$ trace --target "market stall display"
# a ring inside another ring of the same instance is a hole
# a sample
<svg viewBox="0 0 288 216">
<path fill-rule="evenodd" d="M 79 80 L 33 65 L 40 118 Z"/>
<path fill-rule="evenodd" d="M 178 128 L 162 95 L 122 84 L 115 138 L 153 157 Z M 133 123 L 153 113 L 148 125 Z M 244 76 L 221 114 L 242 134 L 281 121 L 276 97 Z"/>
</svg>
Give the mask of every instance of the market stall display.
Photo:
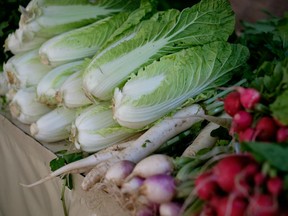
<svg viewBox="0 0 288 216">
<path fill-rule="evenodd" d="M 285 206 L 287 189 L 286 184 L 287 171 L 283 157 L 283 164 L 267 153 L 286 151 L 285 145 L 288 141 L 287 84 L 288 63 L 287 52 L 288 17 L 274 17 L 254 23 L 243 22 L 244 32 L 235 34 L 235 14 L 228 0 L 203 0 L 183 9 L 170 8 L 165 10 L 158 10 L 156 2 L 147 0 L 137 1 L 72 1 L 58 2 L 31 0 L 26 8 L 22 7 L 19 27 L 6 38 L 5 49 L 13 54 L 4 64 L 1 80 L 3 107 L 8 109 L 13 119 L 27 126 L 29 135 L 37 141 L 57 146 L 64 141 L 63 151 L 55 151 L 58 157 L 49 161 L 50 170 L 33 179 L 23 179 L 19 183 L 25 192 L 45 184 L 57 177 L 62 176 L 63 185 L 73 191 L 71 173 L 81 174 L 81 188 L 86 204 L 94 199 L 87 195 L 103 191 L 120 205 L 125 214 L 138 215 L 260 215 L 267 214 L 274 215 L 285 214 L 287 210 Z M 57 22 L 48 14 L 55 14 L 63 8 L 62 16 L 56 17 Z M 262 205 L 267 205 L 267 212 L 262 212 Z M 79 17 L 73 15 L 78 6 Z M 90 10 L 91 14 L 81 12 Z"/>
</svg>

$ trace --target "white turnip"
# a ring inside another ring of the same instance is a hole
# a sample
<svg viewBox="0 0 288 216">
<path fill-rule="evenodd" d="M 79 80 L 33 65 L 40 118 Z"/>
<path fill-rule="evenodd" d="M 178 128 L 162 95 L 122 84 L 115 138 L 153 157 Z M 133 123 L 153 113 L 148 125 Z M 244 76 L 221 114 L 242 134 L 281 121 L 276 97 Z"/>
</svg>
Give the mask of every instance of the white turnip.
<svg viewBox="0 0 288 216">
<path fill-rule="evenodd" d="M 180 216 L 181 206 L 181 204 L 180 203 L 172 202 L 166 202 L 168 203 L 164 203 L 160 204 L 159 208 L 159 212 L 160 216 Z"/>
<path fill-rule="evenodd" d="M 122 160 L 118 162 L 117 162 L 110 167 L 107 171 L 105 175 L 104 180 L 112 181 L 113 182 L 118 186 L 120 186 L 124 181 L 127 176 L 130 175 L 133 170 L 135 166 L 135 163 L 132 162 L 127 160 Z"/>
<path fill-rule="evenodd" d="M 139 161 L 136 165 L 132 172 L 127 178 L 127 180 L 131 179 L 132 177 L 137 176 L 144 178 L 146 178 L 153 175 L 160 174 L 170 174 L 173 172 L 174 166 L 173 159 L 170 157 L 166 155 L 162 154 L 153 154 Z"/>
<path fill-rule="evenodd" d="M 160 203 L 170 202 L 175 195 L 176 193 L 176 184 L 174 179 L 172 176 L 164 174 L 157 174 L 159 175 L 154 175 L 149 177 L 145 179 L 141 187 L 140 188 L 140 193 L 146 196 L 149 201 L 153 203 L 162 204 Z"/>
<path fill-rule="evenodd" d="M 137 192 L 142 184 L 143 184 L 144 180 L 144 179 L 138 176 L 135 176 L 128 181 L 123 182 L 121 186 L 121 193 L 126 194 L 133 194 L 137 193 Z"/>
</svg>

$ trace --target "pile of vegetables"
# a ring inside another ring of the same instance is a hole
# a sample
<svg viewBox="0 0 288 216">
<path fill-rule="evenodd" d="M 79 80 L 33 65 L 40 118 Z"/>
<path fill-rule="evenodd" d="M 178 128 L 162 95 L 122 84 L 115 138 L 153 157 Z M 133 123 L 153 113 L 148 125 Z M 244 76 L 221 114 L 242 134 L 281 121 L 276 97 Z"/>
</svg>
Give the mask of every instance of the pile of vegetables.
<svg viewBox="0 0 288 216">
<path fill-rule="evenodd" d="M 70 173 L 86 173 L 81 188 L 86 191 L 96 188 L 111 194 L 133 215 L 240 215 L 284 215 L 287 210 L 284 204 L 287 200 L 286 189 L 287 168 L 280 164 L 278 160 L 268 155 L 269 151 L 276 152 L 287 151 L 285 145 L 288 141 L 287 84 L 288 66 L 287 17 L 260 22 L 255 25 L 244 23 L 246 30 L 236 40 L 234 35 L 235 15 L 228 0 L 203 0 L 183 9 L 172 8 L 160 10 L 155 1 L 145 0 L 89 1 L 83 0 L 59 2 L 52 0 L 31 0 L 26 7 L 20 7 L 21 14 L 18 28 L 7 37 L 4 46 L 11 55 L 4 63 L 0 79 L 0 93 L 8 102 L 8 108 L 13 118 L 30 127 L 30 135 L 40 142 L 66 142 L 73 147 L 50 163 L 52 172 L 34 183 L 21 185 L 31 188 L 57 176 L 71 177 Z M 270 39 L 261 43 L 263 58 L 259 58 L 258 47 L 263 36 Z"/>
</svg>

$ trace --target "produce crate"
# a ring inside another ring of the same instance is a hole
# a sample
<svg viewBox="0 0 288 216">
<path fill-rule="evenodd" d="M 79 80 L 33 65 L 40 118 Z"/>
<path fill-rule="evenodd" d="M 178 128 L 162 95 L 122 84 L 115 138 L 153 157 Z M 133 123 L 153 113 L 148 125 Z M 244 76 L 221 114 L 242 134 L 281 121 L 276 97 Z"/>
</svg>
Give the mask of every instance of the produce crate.
<svg viewBox="0 0 288 216">
<path fill-rule="evenodd" d="M 49 162 L 56 157 L 55 152 L 68 148 L 65 142 L 61 143 L 47 144 L 39 143 L 29 135 L 28 129 L 29 127 L 11 119 L 9 114 L 5 113 L 1 113 L 0 118 L 0 158 L 1 170 L 0 181 L 1 185 L 0 202 L 0 216 L 47 216 L 60 216 L 64 214 L 61 198 L 61 194 L 63 181 L 59 178 L 47 182 L 38 186 L 31 188 L 26 188 L 20 185 L 20 183 L 31 183 L 46 175 L 50 172 Z M 125 213 L 120 207 L 116 201 L 102 191 L 93 192 L 93 194 L 84 193 L 80 187 L 83 177 L 78 174 L 73 174 L 74 187 L 72 191 L 65 187 L 65 198 L 66 208 L 70 216 L 115 215 L 125 215 Z"/>
</svg>

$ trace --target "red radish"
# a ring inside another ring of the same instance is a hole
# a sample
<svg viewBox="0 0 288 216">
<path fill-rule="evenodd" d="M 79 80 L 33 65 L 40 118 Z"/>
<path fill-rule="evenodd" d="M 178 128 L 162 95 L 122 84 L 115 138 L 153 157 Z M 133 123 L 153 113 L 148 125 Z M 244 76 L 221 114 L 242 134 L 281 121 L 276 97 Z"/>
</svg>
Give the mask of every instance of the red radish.
<svg viewBox="0 0 288 216">
<path fill-rule="evenodd" d="M 252 190 L 253 188 L 251 183 L 253 180 L 253 178 L 260 168 L 258 165 L 259 164 L 253 163 L 251 162 L 235 177 L 235 187 L 234 192 L 238 192 L 237 193 L 245 196 L 249 196 L 249 194 Z"/>
<path fill-rule="evenodd" d="M 267 142 L 268 141 L 274 141 L 276 138 L 277 129 L 278 129 L 277 125 L 272 117 L 268 116 L 264 116 L 258 121 L 255 127 L 256 133 L 256 140 L 261 141 Z"/>
<path fill-rule="evenodd" d="M 235 179 L 236 177 L 241 171 L 251 160 L 250 156 L 244 155 L 232 155 L 230 156 L 222 159 L 214 166 L 213 171 L 214 175 L 216 176 L 216 180 L 219 185 L 224 191 L 229 192 L 233 191 L 235 187 Z"/>
<path fill-rule="evenodd" d="M 259 171 L 260 167 L 258 163 L 254 162 L 250 162 L 245 168 L 243 172 L 246 178 L 248 178 L 252 176 L 256 176 L 254 175 Z"/>
<path fill-rule="evenodd" d="M 242 110 L 241 110 L 234 115 L 233 120 L 234 130 L 237 132 L 244 130 L 250 127 L 253 122 L 253 116 L 249 112 Z"/>
<path fill-rule="evenodd" d="M 288 140 L 288 127 L 280 127 L 277 132 L 277 139 L 276 137 L 277 142 L 281 143 L 283 142 L 287 142 Z"/>
<path fill-rule="evenodd" d="M 260 186 L 261 185 L 265 182 L 266 178 L 266 176 L 261 172 L 260 172 L 254 175 L 254 182 L 256 186 Z"/>
<path fill-rule="evenodd" d="M 213 177 L 211 172 L 205 172 L 197 177 L 195 181 L 195 187 L 198 197 L 203 200 L 208 200 L 214 196 L 219 188 L 218 185 Z"/>
<path fill-rule="evenodd" d="M 260 92 L 255 89 L 251 88 L 236 87 L 238 88 L 235 89 L 240 93 L 240 100 L 243 107 L 247 109 L 252 109 L 254 108 L 256 104 L 260 102 L 261 96 Z"/>
<path fill-rule="evenodd" d="M 238 112 L 243 109 L 243 108 L 240 101 L 240 93 L 239 93 L 235 91 L 230 93 L 225 97 L 224 102 L 224 109 L 227 114 L 231 116 L 233 116 Z"/>
<path fill-rule="evenodd" d="M 242 143 L 240 142 L 245 142 L 254 141 L 255 131 L 255 129 L 253 128 L 248 128 L 243 131 L 240 131 L 239 134 L 239 142 Z"/>
<path fill-rule="evenodd" d="M 239 197 L 231 196 L 227 196 L 229 197 L 224 197 L 219 201 L 219 205 L 217 207 L 217 216 L 244 216 L 248 205 L 248 203 L 246 199 Z"/>
<path fill-rule="evenodd" d="M 267 184 L 267 188 L 269 192 L 273 195 L 278 196 L 282 190 L 283 188 L 283 182 L 281 178 L 279 177 L 275 177 L 268 179 Z"/>
<path fill-rule="evenodd" d="M 161 203 L 170 202 L 176 193 L 176 186 L 174 178 L 172 176 L 164 174 L 158 174 L 149 177 L 145 179 L 141 187 L 140 188 L 140 193 L 146 196 L 149 201 L 155 203 L 159 204 Z"/>
<path fill-rule="evenodd" d="M 247 211 L 248 214 L 246 215 L 261 216 L 279 216 L 278 205 L 277 200 L 275 200 L 272 196 L 265 194 L 257 194 L 250 199 L 249 205 Z"/>
<path fill-rule="evenodd" d="M 209 205 L 215 209 L 216 209 L 220 202 L 223 197 L 222 196 L 224 195 L 221 196 L 217 194 L 213 196 L 209 201 Z"/>
<path fill-rule="evenodd" d="M 278 119 L 276 119 L 273 115 L 273 118 L 275 122 L 277 125 L 277 126 L 281 127 L 285 127 L 287 125 L 285 125 Z"/>
<path fill-rule="evenodd" d="M 216 214 L 216 208 L 215 208 L 211 205 L 208 204 L 204 205 L 204 206 L 200 215 L 200 216 L 204 215 L 202 216 L 215 216 Z"/>
</svg>

